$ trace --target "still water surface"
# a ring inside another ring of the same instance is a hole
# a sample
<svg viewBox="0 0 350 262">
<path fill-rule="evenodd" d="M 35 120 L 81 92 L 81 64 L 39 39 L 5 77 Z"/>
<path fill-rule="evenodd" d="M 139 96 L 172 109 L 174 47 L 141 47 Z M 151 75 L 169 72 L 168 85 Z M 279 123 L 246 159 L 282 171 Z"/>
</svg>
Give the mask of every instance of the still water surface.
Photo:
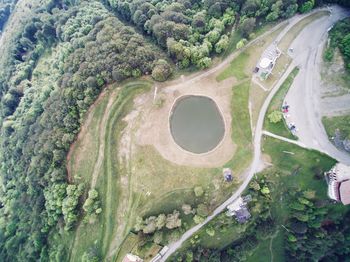
<svg viewBox="0 0 350 262">
<path fill-rule="evenodd" d="M 173 109 L 170 119 L 170 127 L 172 135 L 176 143 L 185 150 L 195 153 L 205 153 L 215 148 L 219 144 L 223 137 L 225 132 L 225 125 L 221 114 L 215 102 L 210 98 L 203 96 L 187 96 L 178 100 Z"/>
</svg>

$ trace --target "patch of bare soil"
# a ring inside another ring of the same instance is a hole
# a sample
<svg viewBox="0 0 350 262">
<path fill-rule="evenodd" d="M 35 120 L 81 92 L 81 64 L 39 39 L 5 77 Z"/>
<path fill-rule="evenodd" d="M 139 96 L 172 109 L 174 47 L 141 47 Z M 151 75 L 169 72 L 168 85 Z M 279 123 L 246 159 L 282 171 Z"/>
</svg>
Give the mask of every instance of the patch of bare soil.
<svg viewBox="0 0 350 262">
<path fill-rule="evenodd" d="M 154 93 L 152 92 L 143 96 L 135 99 L 135 106 L 138 110 L 140 114 L 140 127 L 135 134 L 135 141 L 137 145 L 151 145 L 155 147 L 162 157 L 179 165 L 202 167 L 216 167 L 221 166 L 231 159 L 234 153 L 236 148 L 231 139 L 231 107 L 232 87 L 234 83 L 232 78 L 218 83 L 215 79 L 216 73 L 202 78 L 197 78 L 170 86 L 166 86 L 158 88 L 157 98 L 162 100 L 161 106 L 154 105 Z M 171 134 L 169 124 L 169 118 L 175 101 L 180 97 L 187 95 L 198 95 L 207 96 L 214 100 L 221 112 L 225 122 L 226 130 L 224 137 L 220 144 L 213 150 L 207 153 L 201 154 L 196 154 L 183 150 L 180 146 L 176 144 Z"/>
</svg>

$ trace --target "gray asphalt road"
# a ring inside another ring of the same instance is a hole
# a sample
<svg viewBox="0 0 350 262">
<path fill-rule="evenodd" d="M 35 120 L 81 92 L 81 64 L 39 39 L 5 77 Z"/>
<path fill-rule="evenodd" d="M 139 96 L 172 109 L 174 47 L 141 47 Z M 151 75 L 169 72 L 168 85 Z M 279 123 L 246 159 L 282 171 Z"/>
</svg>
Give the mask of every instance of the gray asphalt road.
<svg viewBox="0 0 350 262">
<path fill-rule="evenodd" d="M 169 245 L 169 249 L 167 252 L 159 261 L 165 261 L 188 239 L 201 228 L 219 214 L 225 210 L 226 206 L 232 202 L 241 195 L 261 165 L 261 144 L 263 123 L 268 106 L 271 100 L 283 82 L 296 65 L 301 65 L 303 61 L 305 64 L 309 60 L 310 54 L 306 54 L 306 56 L 300 52 L 300 55 L 296 56 L 284 74 L 271 91 L 265 101 L 260 111 L 254 135 L 254 155 L 253 160 L 245 175 L 245 180 L 236 192 L 228 199 L 223 203 L 209 216 L 206 219 L 203 223 L 197 225 L 186 232 L 182 236 L 179 240 Z M 322 18 L 320 25 L 314 33 L 314 24 L 320 22 L 319 20 L 312 24 L 311 29 L 309 26 L 302 32 L 306 31 L 310 38 L 314 40 L 324 37 L 327 30 L 334 22 L 345 16 L 342 9 L 334 8 L 334 14 L 329 17 Z M 311 41 L 311 42 L 299 40 L 301 42 L 297 47 L 296 54 L 300 49 L 303 44 L 305 48 L 310 51 L 319 46 L 319 41 Z M 277 38 L 277 40 L 282 38 L 285 33 L 296 23 L 306 15 L 302 16 L 297 16 L 290 20 L 288 25 Z M 209 71 L 197 77 L 205 76 L 228 64 L 228 60 L 226 60 L 216 68 Z"/>
<path fill-rule="evenodd" d="M 350 15 L 349 12 L 339 7 L 333 7 L 331 15 L 320 19 L 314 22 L 304 29 L 291 45 L 294 49 L 294 53 L 290 55 L 294 58 L 294 63 L 300 67 L 300 71 L 298 75 L 295 79 L 285 99 L 290 106 L 290 113 L 289 121 L 295 123 L 298 130 L 297 134 L 301 143 L 306 145 L 309 148 L 315 149 L 326 153 L 337 160 L 346 164 L 350 164 L 350 155 L 337 149 L 329 140 L 321 121 L 322 116 L 321 107 L 321 91 L 320 64 L 322 57 L 323 46 L 327 40 L 327 29 L 331 27 L 336 21 Z"/>
</svg>

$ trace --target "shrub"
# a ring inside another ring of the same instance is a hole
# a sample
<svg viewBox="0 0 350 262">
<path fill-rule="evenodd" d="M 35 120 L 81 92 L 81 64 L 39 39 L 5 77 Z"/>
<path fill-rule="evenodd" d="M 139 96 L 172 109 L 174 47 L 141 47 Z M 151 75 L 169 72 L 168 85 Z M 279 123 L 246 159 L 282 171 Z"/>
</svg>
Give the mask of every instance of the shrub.
<svg viewBox="0 0 350 262">
<path fill-rule="evenodd" d="M 202 187 L 199 186 L 194 188 L 194 192 L 196 197 L 201 197 L 204 193 L 204 191 Z"/>
<path fill-rule="evenodd" d="M 246 41 L 248 40 L 244 38 L 240 40 L 236 45 L 236 49 L 240 49 L 244 47 L 248 41 Z"/>
<path fill-rule="evenodd" d="M 272 112 L 268 115 L 268 117 L 270 122 L 273 123 L 277 123 L 281 121 L 282 120 L 282 116 L 283 116 L 282 112 L 276 110 Z"/>
<path fill-rule="evenodd" d="M 198 215 L 195 215 L 193 218 L 194 222 L 197 224 L 198 224 L 202 223 L 205 219 L 202 217 Z"/>
<path fill-rule="evenodd" d="M 163 82 L 163 81 L 167 80 L 172 73 L 172 69 L 168 62 L 162 59 L 159 59 L 156 63 L 156 64 L 152 71 L 152 78 L 157 81 Z"/>
</svg>

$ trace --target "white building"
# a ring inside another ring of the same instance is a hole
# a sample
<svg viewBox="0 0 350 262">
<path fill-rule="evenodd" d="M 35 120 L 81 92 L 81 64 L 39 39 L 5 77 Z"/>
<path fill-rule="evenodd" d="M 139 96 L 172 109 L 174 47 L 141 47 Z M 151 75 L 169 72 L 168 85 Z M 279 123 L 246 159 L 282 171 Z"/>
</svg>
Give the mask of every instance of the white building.
<svg viewBox="0 0 350 262">
<path fill-rule="evenodd" d="M 337 163 L 331 170 L 325 173 L 326 178 L 328 183 L 328 196 L 332 199 L 341 202 L 345 205 L 346 205 L 350 204 L 350 167 L 346 165 L 339 163 Z"/>
<path fill-rule="evenodd" d="M 261 80 L 266 80 L 271 73 L 276 63 L 276 60 L 280 57 L 281 53 L 281 52 L 275 43 L 274 43 L 267 48 L 262 55 L 260 60 L 257 66 L 255 71 L 259 76 Z"/>
</svg>

